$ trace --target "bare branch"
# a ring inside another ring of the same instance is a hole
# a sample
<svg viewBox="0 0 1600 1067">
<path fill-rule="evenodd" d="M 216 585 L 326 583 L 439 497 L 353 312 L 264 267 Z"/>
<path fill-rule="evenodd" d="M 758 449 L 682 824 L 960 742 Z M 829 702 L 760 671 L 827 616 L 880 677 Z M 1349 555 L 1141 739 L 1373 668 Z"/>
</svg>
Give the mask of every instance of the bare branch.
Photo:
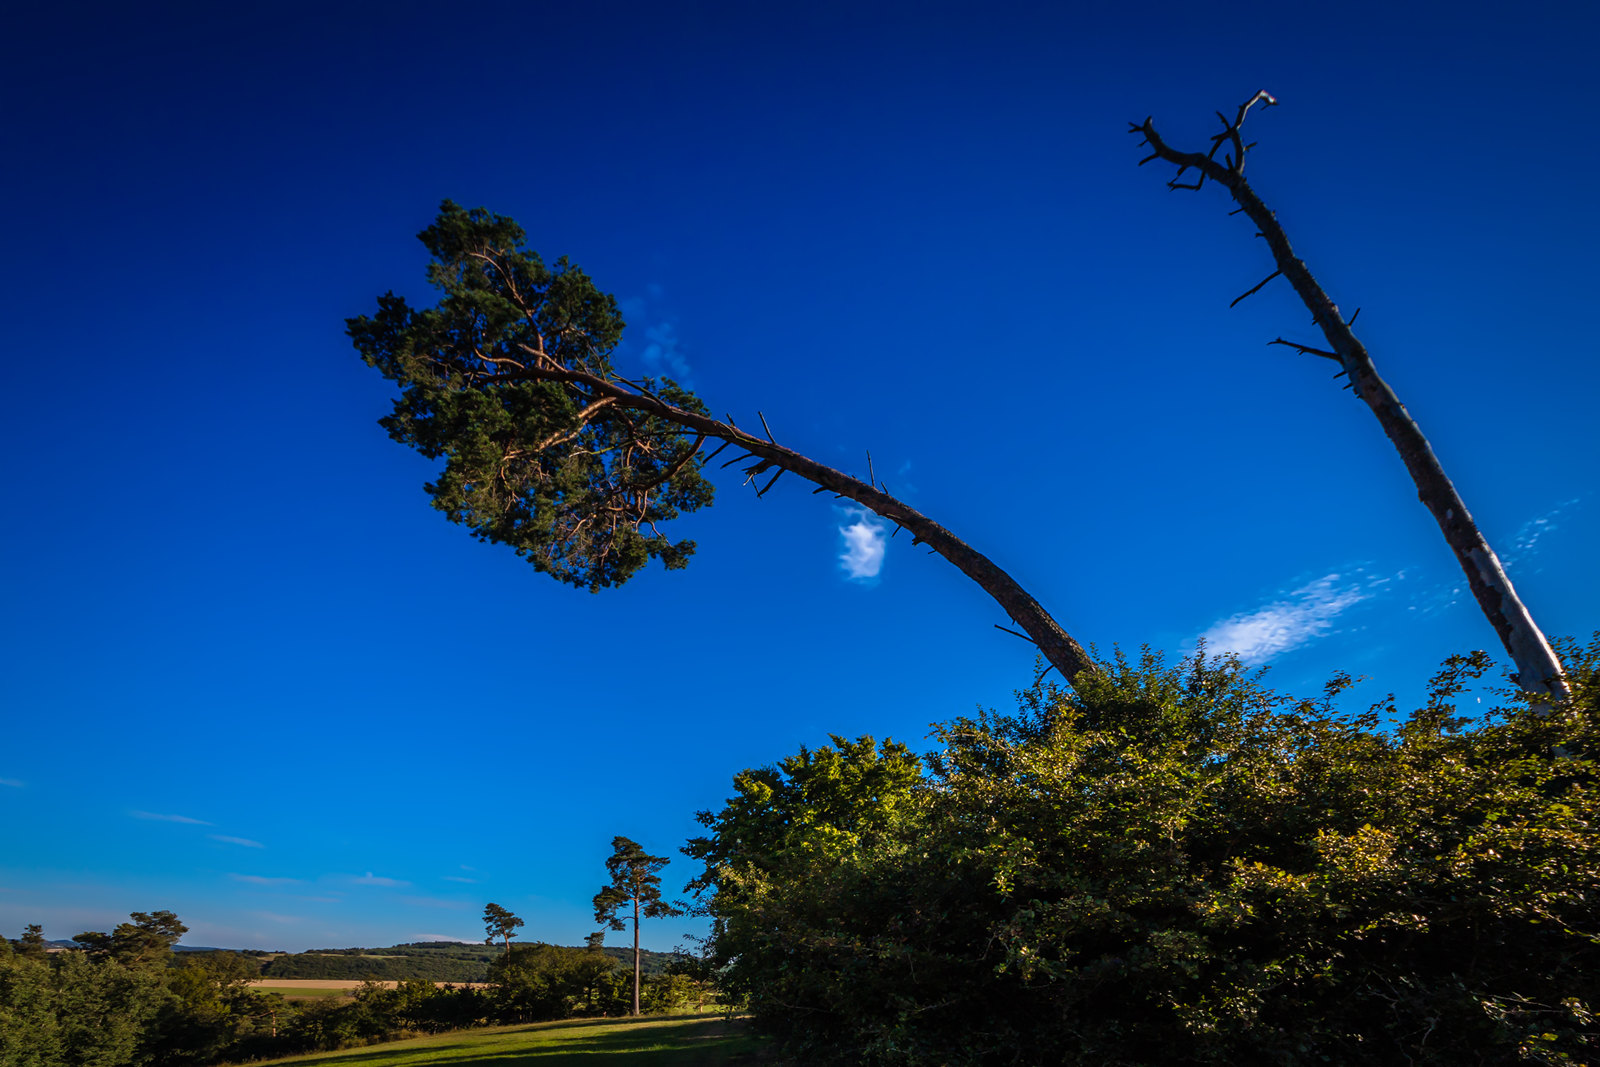
<svg viewBox="0 0 1600 1067">
<path fill-rule="evenodd" d="M 993 624 L 994 628 L 1020 638 L 1032 644 L 1036 644 L 1033 639 L 1022 633 L 999 624 Z"/>
<path fill-rule="evenodd" d="M 1340 357 L 1333 352 L 1305 345 L 1279 337 L 1266 343 L 1270 345 L 1281 345 L 1294 348 L 1301 354 L 1310 354 L 1333 360 L 1339 361 Z"/>
<path fill-rule="evenodd" d="M 590 417 L 599 410 L 615 402 L 615 397 L 603 397 L 585 407 L 577 415 L 578 425 L 569 431 L 559 431 L 542 440 L 527 451 L 540 452 L 576 437 L 586 426 Z"/>
<path fill-rule="evenodd" d="M 758 490 L 756 494 L 758 498 L 762 497 L 776 482 L 785 472 L 784 468 L 780 467 L 770 480 L 762 489 Z"/>
<path fill-rule="evenodd" d="M 1257 292 L 1272 280 L 1282 274 L 1282 270 L 1276 270 L 1255 286 L 1230 302 L 1229 308 L 1236 306 L 1243 300 Z"/>
</svg>

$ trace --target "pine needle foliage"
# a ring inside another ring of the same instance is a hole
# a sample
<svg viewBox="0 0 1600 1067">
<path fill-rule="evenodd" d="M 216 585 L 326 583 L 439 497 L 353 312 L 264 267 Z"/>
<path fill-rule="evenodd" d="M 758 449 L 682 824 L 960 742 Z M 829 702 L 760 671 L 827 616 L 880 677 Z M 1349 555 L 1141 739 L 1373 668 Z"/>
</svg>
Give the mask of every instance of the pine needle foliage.
<svg viewBox="0 0 1600 1067">
<path fill-rule="evenodd" d="M 512 219 L 448 202 L 419 238 L 433 256 L 427 279 L 443 294 L 435 307 L 417 310 L 391 291 L 378 299 L 378 313 L 347 320 L 347 333 L 364 360 L 402 388 L 391 414 L 380 421 L 393 439 L 446 464 L 437 479 L 425 486 L 434 506 L 487 542 L 508 544 L 543 573 L 591 591 L 623 583 L 653 558 L 670 569 L 683 568 L 695 549 L 692 540 L 670 541 L 659 525 L 711 503 L 712 486 L 701 474 L 700 439 L 662 418 L 611 404 L 561 375 L 574 373 L 607 382 L 622 381 L 611 362 L 624 325 L 616 302 L 563 257 L 550 266 L 525 245 L 525 232 Z M 630 384 L 679 408 L 705 414 L 700 401 L 673 381 L 647 378 Z"/>
</svg>

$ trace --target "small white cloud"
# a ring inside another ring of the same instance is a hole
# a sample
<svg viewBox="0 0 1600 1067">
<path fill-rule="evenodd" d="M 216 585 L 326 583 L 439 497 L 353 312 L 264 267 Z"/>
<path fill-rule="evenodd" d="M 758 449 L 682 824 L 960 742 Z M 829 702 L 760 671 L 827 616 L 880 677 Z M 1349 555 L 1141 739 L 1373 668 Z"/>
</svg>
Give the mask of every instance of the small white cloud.
<svg viewBox="0 0 1600 1067">
<path fill-rule="evenodd" d="M 1203 635 L 1209 652 L 1233 652 L 1247 664 L 1258 665 L 1330 632 L 1335 618 L 1348 609 L 1374 595 L 1377 588 L 1390 579 L 1343 576 L 1334 572 L 1315 580 L 1254 611 L 1235 615 L 1212 625 Z"/>
<path fill-rule="evenodd" d="M 385 887 L 405 887 L 410 886 L 411 882 L 380 876 L 376 876 L 370 871 L 363 876 L 349 879 L 351 884 Z"/>
<path fill-rule="evenodd" d="M 302 880 L 288 877 L 273 877 L 230 873 L 229 877 L 234 880 L 248 884 L 266 886 L 278 886 L 302 884 Z"/>
<path fill-rule="evenodd" d="M 232 836 L 216 834 L 209 834 L 207 838 L 223 843 L 258 849 L 266 847 L 261 843 L 250 839 Z"/>
<path fill-rule="evenodd" d="M 476 879 L 459 876 L 443 876 L 441 880 L 467 884 L 477 884 Z"/>
<path fill-rule="evenodd" d="M 878 577 L 883 565 L 887 541 L 885 524 L 870 513 L 859 509 L 845 509 L 845 514 L 852 520 L 849 524 L 838 528 L 843 544 L 843 551 L 839 557 L 840 565 L 849 579 L 855 581 L 870 581 Z"/>
<path fill-rule="evenodd" d="M 15 788 L 24 788 L 24 782 L 16 779 L 0 778 L 0 786 Z"/>
<path fill-rule="evenodd" d="M 129 813 L 132 817 L 139 819 L 205 826 L 214 825 L 204 820 L 176 814 L 162 814 L 136 810 Z"/>
</svg>

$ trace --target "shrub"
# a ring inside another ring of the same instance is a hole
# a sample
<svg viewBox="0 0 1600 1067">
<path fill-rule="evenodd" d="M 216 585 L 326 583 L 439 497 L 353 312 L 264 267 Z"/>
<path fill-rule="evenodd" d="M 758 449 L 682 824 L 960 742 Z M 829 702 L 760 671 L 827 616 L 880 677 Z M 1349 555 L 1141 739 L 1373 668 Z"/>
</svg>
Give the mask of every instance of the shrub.
<svg viewBox="0 0 1600 1067">
<path fill-rule="evenodd" d="M 1575 699 L 1552 709 L 1512 703 L 1474 721 L 1458 715 L 1453 699 L 1487 667 L 1484 655 L 1452 658 L 1433 682 L 1426 706 L 1403 718 L 1386 705 L 1353 717 L 1333 710 L 1349 678 L 1337 677 L 1317 701 L 1276 695 L 1235 661 L 1194 656 L 1171 668 L 1149 652 L 1135 664 L 1118 656 L 1075 693 L 1035 688 L 1014 716 L 981 715 L 939 726 L 924 778 L 882 774 L 905 763 L 904 749 L 863 738 L 736 778 L 737 794 L 687 851 L 708 863 L 702 880 L 725 982 L 804 1062 L 994 1064 L 1591 1062 L 1600 1054 L 1600 1038 L 1589 1012 L 1600 998 L 1600 834 L 1595 831 L 1599 640 L 1581 655 L 1568 648 Z M 834 800 L 853 795 L 855 806 L 813 802 L 810 780 L 825 753 Z"/>
</svg>

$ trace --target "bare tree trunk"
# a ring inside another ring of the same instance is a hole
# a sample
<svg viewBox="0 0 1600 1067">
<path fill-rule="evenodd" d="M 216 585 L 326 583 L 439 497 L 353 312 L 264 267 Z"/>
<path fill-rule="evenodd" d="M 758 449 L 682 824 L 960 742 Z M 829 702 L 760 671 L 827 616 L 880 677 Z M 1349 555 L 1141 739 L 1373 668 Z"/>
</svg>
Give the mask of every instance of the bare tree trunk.
<svg viewBox="0 0 1600 1067">
<path fill-rule="evenodd" d="M 637 884 L 633 901 L 634 910 L 633 927 L 633 996 L 632 1015 L 636 1017 L 641 1014 L 640 996 L 641 974 L 641 962 L 639 941 L 640 911 L 640 904 Z"/>
<path fill-rule="evenodd" d="M 514 376 L 572 383 L 586 388 L 595 398 L 611 398 L 615 405 L 657 415 L 705 437 L 718 439 L 748 453 L 723 465 L 754 458 L 756 462 L 742 469 L 749 480 L 769 471 L 775 472 L 759 493 L 765 493 L 784 472 L 791 472 L 818 487 L 814 492 L 828 491 L 856 503 L 910 533 L 914 544 L 925 544 L 967 575 L 991 596 L 1070 685 L 1081 672 L 1096 669 L 1087 652 L 1009 574 L 940 525 L 885 492 L 882 483 L 863 482 L 776 443 L 770 436 L 758 437 L 730 424 L 670 404 L 653 395 L 632 391 L 622 384 L 580 371 L 549 367 L 532 367 Z"/>
<path fill-rule="evenodd" d="M 1242 106 L 1231 124 L 1222 116 L 1225 129 L 1215 136 L 1209 153 L 1181 153 L 1165 144 L 1149 118 L 1131 128 L 1142 134 L 1154 153 L 1140 163 L 1159 158 L 1179 167 L 1178 175 L 1168 183 L 1170 188 L 1199 189 L 1207 177 L 1226 188 L 1267 242 L 1278 269 L 1245 297 L 1279 275 L 1288 279 L 1326 338 L 1331 352 L 1278 338 L 1275 342 L 1340 363 L 1356 395 L 1369 407 L 1400 456 L 1417 488 L 1419 500 L 1430 510 L 1461 567 L 1476 600 L 1516 667 L 1515 682 L 1541 704 L 1551 698 L 1565 699 L 1571 694 L 1557 657 L 1513 587 L 1494 551 L 1478 528 L 1420 428 L 1376 370 L 1373 361 L 1347 321 L 1291 247 L 1283 228 L 1242 176 L 1248 148 L 1239 132 L 1247 112 L 1258 102 L 1269 107 L 1277 101 L 1263 91 Z M 1178 181 L 1191 168 L 1201 175 L 1192 184 Z M 1228 149 L 1221 164 L 1214 157 L 1225 145 Z"/>
</svg>

